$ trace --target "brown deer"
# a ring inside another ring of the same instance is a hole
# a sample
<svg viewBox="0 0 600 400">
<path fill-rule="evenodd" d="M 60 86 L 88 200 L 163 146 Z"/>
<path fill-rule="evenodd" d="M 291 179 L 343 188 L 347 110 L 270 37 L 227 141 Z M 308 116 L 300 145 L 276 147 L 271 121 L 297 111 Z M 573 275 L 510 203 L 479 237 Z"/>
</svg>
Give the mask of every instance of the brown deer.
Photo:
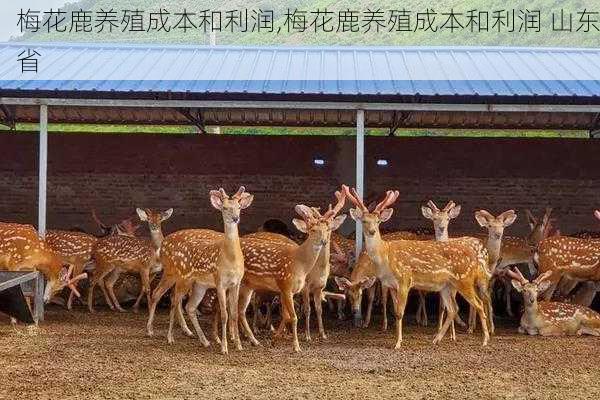
<svg viewBox="0 0 600 400">
<path fill-rule="evenodd" d="M 173 327 L 175 315 L 178 311 L 183 298 L 191 289 L 192 293 L 186 305 L 186 311 L 203 346 L 208 347 L 209 343 L 198 322 L 196 311 L 208 288 L 216 288 L 218 298 L 222 328 L 221 353 L 228 354 L 227 331 L 226 327 L 229 322 L 230 333 L 238 350 L 242 350 L 238 327 L 238 303 L 240 283 L 244 274 L 244 260 L 241 249 L 238 228 L 241 210 L 248 208 L 252 203 L 254 197 L 242 187 L 230 198 L 223 189 L 209 191 L 212 206 L 222 214 L 225 233 L 215 240 L 207 239 L 207 231 L 190 229 L 176 232 L 168 236 L 164 241 L 161 253 L 161 261 L 164 268 L 161 280 L 152 295 L 147 331 L 149 336 L 153 335 L 153 320 L 157 303 L 167 290 L 174 286 L 171 302 L 171 307 L 167 337 L 168 343 L 173 343 Z"/>
<path fill-rule="evenodd" d="M 281 335 L 286 324 L 291 324 L 293 339 L 292 347 L 295 352 L 299 352 L 300 348 L 297 333 L 297 318 L 294 306 L 293 296 L 304 289 L 307 278 L 315 266 L 324 247 L 328 246 L 331 232 L 337 229 L 345 221 L 346 215 L 334 216 L 341 207 L 329 210 L 325 215 L 326 218 L 315 218 L 314 210 L 304 205 L 296 205 L 295 210 L 303 219 L 294 219 L 293 223 L 299 231 L 308 235 L 306 239 L 301 245 L 251 238 L 243 239 L 242 244 L 246 270 L 240 294 L 240 317 L 246 335 L 254 345 L 259 345 L 251 330 L 246 318 L 246 309 L 254 291 L 280 293 L 282 308 L 282 321 L 276 333 L 277 336 Z M 343 201 L 343 193 L 337 194 L 338 204 Z"/>
<path fill-rule="evenodd" d="M 506 273 L 512 280 L 512 284 L 517 291 L 523 294 L 524 305 L 525 309 L 520 321 L 519 332 L 531 335 L 553 336 L 574 335 L 589 335 L 600 336 L 600 314 L 586 307 L 568 303 L 545 301 L 538 301 L 538 294 L 548 289 L 553 283 L 547 279 L 552 275 L 552 271 L 548 271 L 540 275 L 532 282 L 528 281 L 516 267 L 514 271 L 507 268 Z"/>
<path fill-rule="evenodd" d="M 93 303 L 95 286 L 104 281 L 111 301 L 115 309 L 121 312 L 125 311 L 121 306 L 114 292 L 114 286 L 123 271 L 140 275 L 142 289 L 133 307 L 133 312 L 138 312 L 141 301 L 145 293 L 147 300 L 147 304 L 150 305 L 150 289 L 151 275 L 158 272 L 162 269 L 159 258 L 163 237 L 161 224 L 172 216 L 173 209 L 161 212 L 137 208 L 137 212 L 140 219 L 148 223 L 152 240 L 122 235 L 112 235 L 98 241 L 93 252 L 95 268 L 88 293 L 88 308 L 90 312 L 94 312 Z"/>
<path fill-rule="evenodd" d="M 392 217 L 393 209 L 389 208 L 399 196 L 398 191 L 388 191 L 384 200 L 378 204 L 371 213 L 353 188 L 352 192 L 344 186 L 345 195 L 358 207 L 349 211 L 353 219 L 362 223 L 367 253 L 375 265 L 378 277 L 391 292 L 396 320 L 396 349 L 400 348 L 402 340 L 402 321 L 409 290 L 413 288 L 418 290 L 439 292 L 448 315 L 434 339 L 434 343 L 439 343 L 447 331 L 457 312 L 452 296 L 454 291 L 458 291 L 476 310 L 479 315 L 483 329 L 483 344 L 486 345 L 489 339 L 486 313 L 483 302 L 478 293 L 482 291 L 479 273 L 482 263 L 472 246 L 465 244 L 467 240 L 446 242 L 401 240 L 386 242 L 381 237 L 379 225 Z M 351 282 L 350 290 L 356 291 L 361 290 L 360 282 Z"/>
<path fill-rule="evenodd" d="M 548 288 L 542 295 L 545 300 L 550 300 L 555 291 L 560 280 L 567 280 L 567 285 L 569 288 L 563 290 L 563 295 L 566 296 L 572 288 L 580 282 L 593 281 L 600 281 L 600 240 L 596 239 L 585 239 L 562 236 L 552 236 L 541 241 L 537 249 L 535 256 L 540 274 L 550 272 L 550 276 L 547 278 L 551 283 Z M 600 214 L 597 210 L 596 213 Z"/>
<path fill-rule="evenodd" d="M 596 281 L 587 281 L 581 283 L 579 288 L 566 299 L 567 302 L 580 305 L 590 308 L 596 295 L 600 290 L 600 282 Z"/>
<path fill-rule="evenodd" d="M 76 286 L 77 282 L 86 278 L 87 274 L 83 273 L 73 277 L 74 266 L 64 263 L 60 256 L 53 251 L 49 247 L 38 235 L 37 231 L 30 225 L 25 225 L 10 223 L 0 223 L 0 269 L 15 271 L 35 269 L 39 270 L 47 279 L 44 294 L 44 301 L 47 302 L 64 288 L 68 287 L 77 295 L 79 295 Z"/>
</svg>

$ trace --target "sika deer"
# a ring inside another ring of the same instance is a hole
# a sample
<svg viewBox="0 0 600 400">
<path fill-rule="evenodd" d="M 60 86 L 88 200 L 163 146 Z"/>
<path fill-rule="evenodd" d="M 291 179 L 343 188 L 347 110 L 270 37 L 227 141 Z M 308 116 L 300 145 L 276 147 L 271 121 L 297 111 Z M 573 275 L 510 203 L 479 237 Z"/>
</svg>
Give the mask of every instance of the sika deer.
<svg viewBox="0 0 600 400">
<path fill-rule="evenodd" d="M 94 312 L 93 303 L 95 286 L 106 278 L 105 284 L 114 308 L 121 312 L 125 311 L 121 306 L 114 292 L 114 286 L 122 272 L 127 272 L 139 274 L 142 285 L 142 289 L 133 307 L 134 312 L 138 312 L 141 301 L 145 293 L 147 300 L 147 304 L 150 305 L 150 275 L 162 270 L 159 257 L 163 236 L 160 224 L 171 217 L 173 209 L 162 212 L 158 212 L 137 208 L 137 212 L 140 219 L 148 223 L 151 235 L 151 241 L 135 237 L 116 235 L 109 236 L 98 241 L 93 253 L 93 257 L 96 266 L 88 294 L 88 306 L 90 313 Z"/>
<path fill-rule="evenodd" d="M 525 310 L 521 318 L 519 329 L 519 333 L 526 333 L 530 335 L 554 336 L 571 335 L 589 335 L 600 336 L 600 314 L 586 307 L 572 304 L 537 300 L 538 294 L 548 289 L 553 284 L 548 279 L 553 272 L 547 271 L 530 283 L 516 267 L 514 271 L 507 269 L 506 274 L 512 278 L 512 284 L 517 291 L 523 294 Z"/>
<path fill-rule="evenodd" d="M 156 305 L 160 299 L 169 288 L 175 286 L 172 294 L 167 343 L 173 343 L 173 326 L 175 316 L 184 296 L 192 289 L 192 293 L 186 305 L 186 311 L 203 346 L 208 347 L 209 343 L 199 324 L 196 313 L 197 308 L 209 288 L 216 288 L 218 296 L 222 327 L 221 350 L 223 354 L 228 354 L 227 331 L 226 327 L 229 322 L 230 333 L 238 350 L 242 350 L 238 327 L 238 303 L 240 283 L 244 274 L 244 260 L 240 245 L 238 226 L 240 219 L 240 211 L 247 208 L 252 204 L 253 198 L 243 186 L 230 198 L 223 189 L 210 191 L 210 200 L 213 207 L 222 213 L 225 234 L 218 240 L 207 240 L 206 230 L 182 230 L 169 235 L 164 241 L 160 258 L 164 268 L 163 277 L 153 293 L 147 327 L 148 336 L 154 335 L 152 327 Z"/>
<path fill-rule="evenodd" d="M 76 285 L 78 281 L 87 277 L 85 273 L 72 277 L 74 269 L 73 265 L 66 264 L 62 261 L 61 257 L 51 250 L 44 241 L 40 239 L 36 230 L 30 225 L 25 225 L 10 223 L 0 223 L 0 268 L 13 271 L 36 269 L 43 273 L 47 280 L 44 293 L 44 302 L 50 301 L 51 297 L 59 293 L 64 287 L 68 287 L 78 296 Z"/>
<path fill-rule="evenodd" d="M 484 304 L 478 294 L 481 290 L 480 274 L 481 261 L 471 245 L 466 244 L 467 240 L 446 242 L 399 240 L 387 242 L 381 239 L 379 225 L 391 217 L 393 209 L 389 208 L 396 200 L 399 195 L 398 191 L 388 191 L 385 198 L 371 213 L 355 191 L 350 194 L 349 187 L 344 187 L 345 194 L 358 208 L 349 210 L 351 217 L 362 223 L 367 253 L 375 265 L 378 277 L 390 290 L 394 304 L 394 312 L 396 319 L 396 341 L 395 348 L 399 350 L 402 340 L 402 320 L 409 290 L 413 288 L 420 290 L 440 292 L 444 306 L 448 311 L 448 316 L 434 339 L 434 343 L 439 343 L 447 331 L 457 312 L 452 296 L 454 291 L 458 291 L 476 310 L 479 315 L 483 329 L 483 344 L 486 345 L 489 339 Z M 361 290 L 357 282 L 351 282 L 352 287 L 357 290 Z M 477 242 L 476 238 L 470 242 Z"/>
<path fill-rule="evenodd" d="M 334 218 L 330 215 L 325 219 L 314 219 L 313 209 L 303 205 L 296 205 L 295 210 L 303 219 L 294 219 L 293 223 L 299 231 L 308 235 L 306 239 L 301 245 L 279 242 L 272 242 L 254 238 L 243 239 L 242 244 L 246 270 L 240 294 L 240 317 L 246 335 L 254 345 L 259 345 L 250 328 L 246 318 L 246 310 L 254 291 L 266 291 L 280 294 L 282 306 L 282 321 L 276 333 L 278 337 L 287 323 L 291 324 L 293 336 L 293 350 L 298 353 L 300 349 L 297 332 L 297 317 L 294 308 L 293 296 L 303 290 L 307 277 L 313 269 L 324 247 L 328 246 L 331 232 L 337 229 L 345 219 L 345 214 Z"/>
</svg>

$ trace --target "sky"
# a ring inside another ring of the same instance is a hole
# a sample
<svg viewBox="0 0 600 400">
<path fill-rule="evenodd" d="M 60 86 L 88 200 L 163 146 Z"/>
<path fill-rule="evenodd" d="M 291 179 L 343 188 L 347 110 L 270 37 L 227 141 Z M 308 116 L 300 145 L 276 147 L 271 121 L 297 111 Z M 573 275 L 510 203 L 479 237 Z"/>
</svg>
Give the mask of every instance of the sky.
<svg viewBox="0 0 600 400">
<path fill-rule="evenodd" d="M 18 36 L 20 33 L 20 29 L 17 25 L 18 19 L 18 15 L 21 9 L 29 9 L 33 10 L 46 11 L 50 9 L 64 6 L 65 4 L 75 2 L 72 0 L 69 1 L 65 0 L 4 0 L 1 2 L 2 6 L 0 13 L 0 42 L 7 41 L 13 36 Z"/>
</svg>

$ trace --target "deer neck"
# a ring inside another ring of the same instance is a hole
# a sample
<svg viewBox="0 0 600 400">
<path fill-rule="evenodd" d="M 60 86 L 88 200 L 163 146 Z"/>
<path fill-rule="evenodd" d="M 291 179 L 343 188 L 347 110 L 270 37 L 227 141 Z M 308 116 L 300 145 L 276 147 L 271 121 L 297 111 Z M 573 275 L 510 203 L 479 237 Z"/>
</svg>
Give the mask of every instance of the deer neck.
<svg viewBox="0 0 600 400">
<path fill-rule="evenodd" d="M 238 224 L 236 223 L 224 223 L 224 231 L 223 248 L 225 252 L 227 252 L 231 259 L 241 255 L 241 248 L 239 235 Z"/>
<path fill-rule="evenodd" d="M 159 229 L 155 230 L 151 230 L 150 232 L 152 244 L 155 250 L 158 251 L 161 247 L 162 243 L 164 239 L 164 236 L 160 227 Z"/>
<path fill-rule="evenodd" d="M 329 241 L 327 245 L 323 246 L 316 261 L 316 263 L 315 268 L 319 268 L 319 270 L 324 271 L 328 271 L 330 267 L 330 263 L 329 262 L 331 254 L 331 250 L 330 245 L 331 241 Z"/>
<path fill-rule="evenodd" d="M 434 226 L 435 237 L 437 241 L 439 241 L 444 242 L 449 240 L 448 230 L 447 228 L 442 231 L 440 231 L 439 227 Z"/>
<path fill-rule="evenodd" d="M 379 230 L 377 230 L 373 236 L 365 236 L 365 246 L 370 259 L 378 266 L 382 266 L 386 258 L 385 255 L 387 251 L 388 245 L 381 237 Z"/>
<path fill-rule="evenodd" d="M 296 247 L 295 261 L 300 270 L 298 271 L 306 276 L 314 268 L 317 261 L 319 257 L 323 251 L 323 246 L 318 246 L 310 236 L 297 248 Z"/>
<path fill-rule="evenodd" d="M 490 233 L 487 241 L 486 246 L 489 255 L 490 265 L 495 265 L 500 258 L 501 251 L 502 235 L 498 238 Z"/>
</svg>

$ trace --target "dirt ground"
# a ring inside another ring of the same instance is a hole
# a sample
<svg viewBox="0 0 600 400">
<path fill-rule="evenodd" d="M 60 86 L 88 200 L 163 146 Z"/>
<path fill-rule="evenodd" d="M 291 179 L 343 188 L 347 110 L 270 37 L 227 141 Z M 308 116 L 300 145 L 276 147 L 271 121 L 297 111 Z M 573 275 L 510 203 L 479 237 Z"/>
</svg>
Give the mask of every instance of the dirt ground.
<svg viewBox="0 0 600 400">
<path fill-rule="evenodd" d="M 336 399 L 393 398 L 412 399 L 453 398 L 470 399 L 523 398 L 584 399 L 600 396 L 600 339 L 587 337 L 571 338 L 542 338 L 517 335 L 515 326 L 504 324 L 486 349 L 482 347 L 480 335 L 459 334 L 457 342 L 446 341 L 436 346 L 431 344 L 433 328 L 419 328 L 410 321 L 405 325 L 404 347 L 398 351 L 392 350 L 393 332 L 379 332 L 378 325 L 369 329 L 354 329 L 350 323 L 327 320 L 328 340 L 315 340 L 311 343 L 302 342 L 303 353 L 291 354 L 290 342 L 282 340 L 271 343 L 268 333 L 259 336 L 264 348 L 252 348 L 247 342 L 243 352 L 232 351 L 229 356 L 222 356 L 215 345 L 209 349 L 202 348 L 197 340 L 185 337 L 178 331 L 175 345 L 168 345 L 165 336 L 167 316 L 163 309 L 157 317 L 156 337 L 145 337 L 145 314 L 120 314 L 101 310 L 92 316 L 81 308 L 71 313 L 53 306 L 47 312 L 46 321 L 35 330 L 24 327 L 11 328 L 6 319 L 0 318 L 0 369 L 1 373 L 0 398 L 61 399 L 65 398 L 88 399 L 104 398 L 115 399 L 245 399 L 249 398 L 274 399 Z M 208 330 L 208 322 L 203 320 L 203 327 Z"/>
</svg>

